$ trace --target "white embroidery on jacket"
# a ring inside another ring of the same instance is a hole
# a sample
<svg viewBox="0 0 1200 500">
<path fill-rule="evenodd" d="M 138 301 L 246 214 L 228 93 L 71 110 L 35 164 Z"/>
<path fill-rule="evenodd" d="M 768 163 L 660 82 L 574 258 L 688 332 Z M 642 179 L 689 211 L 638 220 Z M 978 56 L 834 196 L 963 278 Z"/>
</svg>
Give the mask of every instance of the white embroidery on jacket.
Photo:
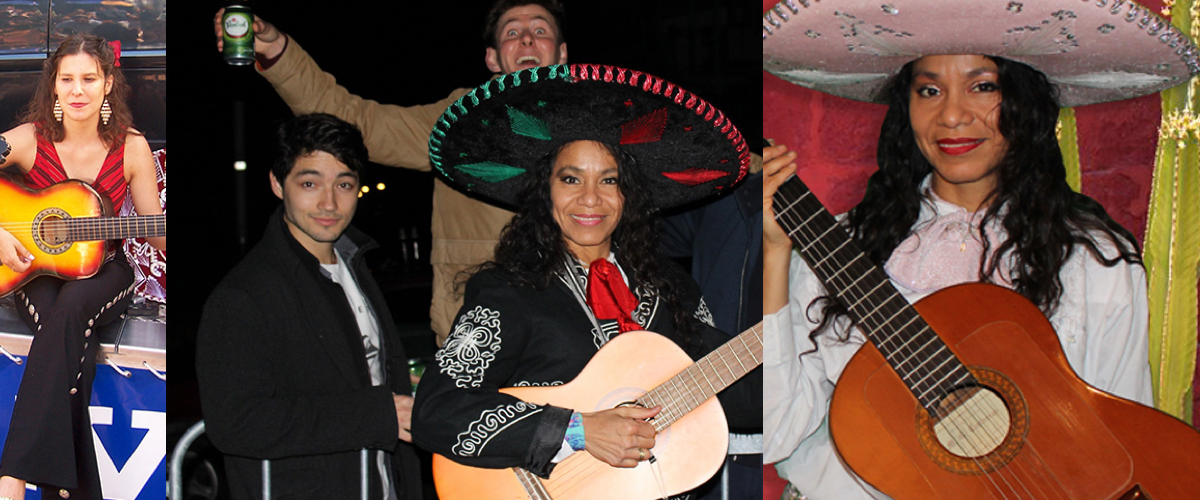
<svg viewBox="0 0 1200 500">
<path fill-rule="evenodd" d="M 618 322 L 614 320 L 609 321 L 601 321 L 600 327 L 599 331 L 595 326 L 591 330 L 593 336 L 594 346 L 598 349 L 604 346 L 611 338 L 619 333 L 620 326 Z"/>
<path fill-rule="evenodd" d="M 521 381 L 514 384 L 513 387 L 544 387 L 559 386 L 565 383 L 561 381 L 545 382 L 537 382 Z"/>
<path fill-rule="evenodd" d="M 442 349 L 434 355 L 441 372 L 454 379 L 456 387 L 463 388 L 479 387 L 483 380 L 485 372 L 501 346 L 501 329 L 499 312 L 477 305 L 473 310 L 467 312 L 460 317 Z"/>
<path fill-rule="evenodd" d="M 514 404 L 505 405 L 482 412 L 480 418 L 468 425 L 467 430 L 457 435 L 458 441 L 451 451 L 458 456 L 469 457 L 477 456 L 492 438 L 513 424 L 519 421 L 542 411 L 538 406 L 524 402 L 518 402 Z"/>
<path fill-rule="evenodd" d="M 699 306 L 694 314 L 695 318 L 704 323 L 715 328 L 715 324 L 712 315 L 703 298 L 701 298 L 699 302 Z"/>
</svg>

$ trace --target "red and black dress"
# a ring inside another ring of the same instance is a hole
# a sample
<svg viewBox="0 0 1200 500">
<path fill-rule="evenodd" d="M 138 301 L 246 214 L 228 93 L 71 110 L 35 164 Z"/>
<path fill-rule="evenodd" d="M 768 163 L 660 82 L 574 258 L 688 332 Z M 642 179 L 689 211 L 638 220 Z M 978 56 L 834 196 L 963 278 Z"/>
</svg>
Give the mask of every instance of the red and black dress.
<svg viewBox="0 0 1200 500">
<path fill-rule="evenodd" d="M 16 305 L 23 320 L 34 333 L 25 369 L 14 406 L 9 430 L 0 459 L 0 476 L 11 476 L 42 487 L 45 495 L 58 495 L 64 498 L 102 499 L 102 494 L 91 429 L 89 409 L 99 341 L 96 332 L 100 326 L 118 318 L 127 307 L 132 293 L 132 271 L 123 253 L 118 252 L 93 277 L 74 281 L 66 281 L 50 276 L 37 277 L 15 293 Z M 24 177 L 30 188 L 40 189 L 68 179 L 53 143 L 39 135 L 37 155 L 33 167 Z M 123 143 L 109 152 L 92 186 L 119 207 L 128 192 L 123 170 L 124 148 Z"/>
</svg>

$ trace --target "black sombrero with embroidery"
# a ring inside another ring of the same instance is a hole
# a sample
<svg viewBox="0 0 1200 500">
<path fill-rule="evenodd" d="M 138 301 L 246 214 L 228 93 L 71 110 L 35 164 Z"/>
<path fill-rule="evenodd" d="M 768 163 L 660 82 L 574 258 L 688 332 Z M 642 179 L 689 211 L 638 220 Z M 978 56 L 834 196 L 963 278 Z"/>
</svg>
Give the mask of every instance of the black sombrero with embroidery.
<svg viewBox="0 0 1200 500">
<path fill-rule="evenodd" d="M 750 162 L 750 152 L 736 127 L 717 109 L 703 99 L 671 83 L 645 73 L 611 66 L 571 64 L 527 69 L 496 78 L 468 93 L 449 107 L 435 125 L 429 141 L 430 161 L 440 174 L 471 192 L 513 206 L 525 175 L 535 163 L 564 144 L 578 140 L 593 140 L 619 146 L 636 158 L 639 167 L 648 173 L 657 209 L 678 206 L 719 192 L 744 178 Z"/>
</svg>

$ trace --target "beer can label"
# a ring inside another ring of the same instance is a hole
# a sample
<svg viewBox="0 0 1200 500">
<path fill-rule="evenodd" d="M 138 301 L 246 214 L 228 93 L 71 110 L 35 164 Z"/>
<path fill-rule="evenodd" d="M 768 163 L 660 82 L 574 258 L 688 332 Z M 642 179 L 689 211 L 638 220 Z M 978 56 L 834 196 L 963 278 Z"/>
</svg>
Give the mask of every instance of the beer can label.
<svg viewBox="0 0 1200 500">
<path fill-rule="evenodd" d="M 252 64 L 255 58 L 253 30 L 252 26 L 253 18 L 248 8 L 240 7 L 231 7 L 226 10 L 223 20 L 224 36 L 224 57 L 227 62 L 234 65 L 245 65 Z"/>
<path fill-rule="evenodd" d="M 239 12 L 235 12 L 226 16 L 224 20 L 224 29 L 227 37 L 235 39 L 244 38 L 250 31 L 251 25 L 251 21 L 248 14 Z"/>
</svg>

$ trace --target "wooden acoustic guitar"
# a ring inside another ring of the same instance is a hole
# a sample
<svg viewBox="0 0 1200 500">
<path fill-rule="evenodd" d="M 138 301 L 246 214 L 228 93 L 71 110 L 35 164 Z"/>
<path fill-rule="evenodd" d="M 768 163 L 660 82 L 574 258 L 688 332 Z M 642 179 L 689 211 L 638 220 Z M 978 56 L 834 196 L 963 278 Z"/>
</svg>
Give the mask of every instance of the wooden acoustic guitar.
<svg viewBox="0 0 1200 500">
<path fill-rule="evenodd" d="M 594 458 L 588 451 L 578 451 L 556 465 L 549 479 L 543 480 L 522 468 L 492 469 L 466 467 L 438 454 L 433 456 L 433 470 L 436 489 L 441 500 L 610 500 L 651 500 L 688 491 L 708 481 L 724 461 L 728 446 L 728 428 L 722 409 L 714 395 L 762 363 L 761 322 L 694 363 L 672 340 L 652 332 L 638 331 L 619 334 L 597 352 L 574 381 L 557 387 L 515 387 L 500 390 L 527 402 L 552 405 L 586 413 L 631 404 L 648 408 L 662 404 L 663 410 L 650 421 L 657 431 L 655 447 L 650 450 L 654 458 L 633 468 L 614 468 Z"/>
<path fill-rule="evenodd" d="M 1070 367 L 1053 328 L 1039 309 L 1015 292 L 993 285 L 968 284 L 945 288 L 910 307 L 879 267 L 873 265 L 798 177 L 784 182 L 773 199 L 776 218 L 815 273 L 849 310 L 851 318 L 869 340 L 841 373 L 830 407 L 830 431 L 838 451 L 850 468 L 873 486 L 896 499 L 1196 499 L 1200 493 L 1200 432 L 1161 411 L 1113 396 L 1082 382 Z"/>
<path fill-rule="evenodd" d="M 35 257 L 27 271 L 16 273 L 6 266 L 0 266 L 0 297 L 8 295 L 33 278 L 43 275 L 51 275 L 67 280 L 86 278 L 95 275 L 114 247 L 106 244 L 106 240 L 145 237 L 164 236 L 166 232 L 166 215 L 123 217 L 112 217 L 111 204 L 84 181 L 68 180 L 36 191 L 0 176 L 0 226 L 12 234 Z"/>
</svg>

